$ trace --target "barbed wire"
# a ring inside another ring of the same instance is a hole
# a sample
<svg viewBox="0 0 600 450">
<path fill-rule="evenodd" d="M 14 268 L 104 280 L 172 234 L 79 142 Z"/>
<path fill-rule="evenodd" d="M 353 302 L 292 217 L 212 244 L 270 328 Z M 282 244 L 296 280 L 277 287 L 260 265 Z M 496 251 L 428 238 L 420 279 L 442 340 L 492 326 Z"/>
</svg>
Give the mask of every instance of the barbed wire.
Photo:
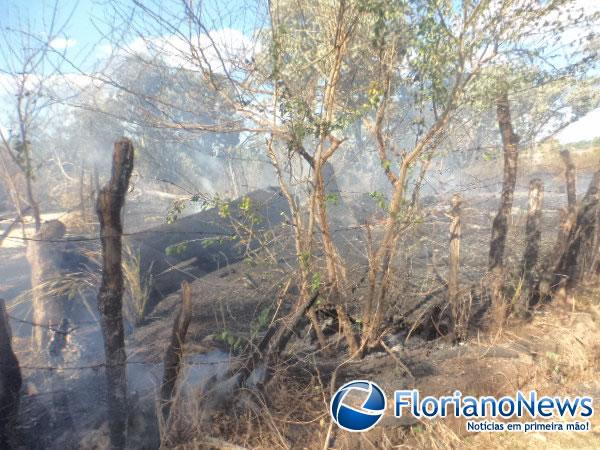
<svg viewBox="0 0 600 450">
<path fill-rule="evenodd" d="M 20 323 L 47 329 L 55 333 L 67 335 L 81 328 L 82 325 L 99 325 L 99 321 L 79 321 L 73 325 L 78 325 L 78 326 L 64 330 L 60 329 L 58 325 L 54 325 L 44 324 L 38 323 L 15 317 L 7 313 L 8 318 L 18 323 Z"/>
<path fill-rule="evenodd" d="M 162 364 L 162 362 L 142 361 L 126 361 L 126 363 L 110 365 L 106 363 L 99 363 L 87 365 L 75 366 L 42 366 L 20 365 L 20 369 L 25 370 L 56 371 L 72 371 L 93 370 L 97 370 L 108 367 L 126 366 L 133 365 L 149 365 L 156 366 Z M 185 361 L 184 365 L 191 366 L 211 366 L 223 364 L 230 364 L 247 360 L 249 358 L 236 358 L 230 357 L 226 360 L 216 361 Z M 11 366 L 0 363 L 0 367 L 13 367 Z"/>
</svg>

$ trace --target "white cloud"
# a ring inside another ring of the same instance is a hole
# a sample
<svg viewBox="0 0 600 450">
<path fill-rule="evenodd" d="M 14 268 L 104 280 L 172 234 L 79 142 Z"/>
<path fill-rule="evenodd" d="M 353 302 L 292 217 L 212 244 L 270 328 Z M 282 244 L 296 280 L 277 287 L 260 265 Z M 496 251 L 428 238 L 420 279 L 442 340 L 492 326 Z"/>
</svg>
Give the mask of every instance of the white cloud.
<svg viewBox="0 0 600 450">
<path fill-rule="evenodd" d="M 259 51 L 259 45 L 239 31 L 231 28 L 222 28 L 189 40 L 176 36 L 166 36 L 150 39 L 137 38 L 124 48 L 124 52 L 139 54 L 140 56 L 151 57 L 155 55 L 161 55 L 165 63 L 172 67 L 179 67 L 189 69 L 197 69 L 199 64 L 204 66 L 204 62 L 191 57 L 192 53 L 197 54 L 196 58 L 205 58 L 213 70 L 218 72 L 229 71 L 236 62 L 251 57 Z M 193 51 L 189 46 L 193 46 Z"/>
<path fill-rule="evenodd" d="M 97 57 L 101 59 L 104 58 L 108 57 L 113 54 L 114 49 L 111 43 L 101 43 L 96 49 L 97 53 Z"/>
<path fill-rule="evenodd" d="M 589 140 L 594 138 L 600 136 L 600 129 L 598 125 L 600 122 L 600 108 L 589 113 L 557 134 L 557 138 L 561 144 L 573 143 L 584 140 Z"/>
<path fill-rule="evenodd" d="M 52 40 L 49 44 L 53 49 L 58 50 L 63 50 L 74 47 L 76 44 L 77 46 L 77 40 L 60 37 L 57 37 Z"/>
</svg>

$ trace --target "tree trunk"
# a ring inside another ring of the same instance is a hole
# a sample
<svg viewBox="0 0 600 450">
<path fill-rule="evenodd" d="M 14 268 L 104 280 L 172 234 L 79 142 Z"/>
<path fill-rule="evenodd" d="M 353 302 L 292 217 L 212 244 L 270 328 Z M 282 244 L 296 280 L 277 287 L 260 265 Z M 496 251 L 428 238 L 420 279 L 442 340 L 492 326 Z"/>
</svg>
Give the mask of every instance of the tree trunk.
<svg viewBox="0 0 600 450">
<path fill-rule="evenodd" d="M 232 154 L 233 148 L 226 149 L 226 157 L 229 177 L 230 179 L 230 183 L 232 190 L 233 197 L 237 199 L 240 195 L 235 171 L 233 167 Z"/>
<path fill-rule="evenodd" d="M 23 238 L 27 237 L 26 236 L 25 227 L 25 223 L 24 219 L 25 215 L 31 208 L 31 206 L 23 207 L 21 199 L 14 180 L 10 170 L 4 159 L 5 158 L 0 158 L 0 162 L 2 163 L 2 168 L 4 173 L 3 177 L 6 185 L 7 190 L 9 194 L 12 199 L 14 205 L 21 225 L 21 229 Z M 10 232 L 10 229 L 7 231 Z"/>
<path fill-rule="evenodd" d="M 4 304 L 4 300 L 0 299 L 0 448 L 10 448 L 10 441 L 15 429 L 14 423 L 18 410 L 21 385 L 22 385 L 22 379 L 18 361 L 12 349 L 11 340 L 12 337 L 9 323 Z"/>
<path fill-rule="evenodd" d="M 504 158 L 504 166 L 502 195 L 499 210 L 493 222 L 491 242 L 489 256 L 489 269 L 492 273 L 496 267 L 503 267 L 504 252 L 508 231 L 508 222 L 511 215 L 512 208 L 517 175 L 518 149 L 518 137 L 513 130 L 510 113 L 507 91 L 503 90 L 499 95 L 497 99 L 497 118 L 502 139 Z"/>
<path fill-rule="evenodd" d="M 322 165 L 317 162 L 315 165 L 315 181 L 316 211 L 317 217 L 321 230 L 321 234 L 325 256 L 328 280 L 331 290 L 329 297 L 336 306 L 336 311 L 339 323 L 351 354 L 355 354 L 360 349 L 345 307 L 342 303 L 341 287 L 342 281 L 345 277 L 345 270 L 335 246 L 329 225 L 327 209 L 327 194 L 324 176 L 328 174 L 329 178 L 330 187 L 337 190 L 337 183 L 334 170 L 330 163 L 324 162 Z"/>
<path fill-rule="evenodd" d="M 134 152 L 132 143 L 124 138 L 115 143 L 113 157 L 111 178 L 108 184 L 102 188 L 98 196 L 96 208 L 101 228 L 102 262 L 102 281 L 98 295 L 98 305 L 101 315 L 101 323 L 104 340 L 108 394 L 108 407 L 111 448 L 123 449 L 126 443 L 127 421 L 127 398 L 126 359 L 122 311 L 123 277 L 121 264 L 122 256 L 122 232 L 121 211 L 123 207 L 133 166 Z"/>
<path fill-rule="evenodd" d="M 28 202 L 32 209 L 32 213 L 34 218 L 36 232 L 40 230 L 41 226 L 41 215 L 39 205 L 35 198 L 33 190 L 33 168 L 29 145 L 27 141 L 26 135 L 22 130 L 23 144 L 23 153 L 25 161 L 23 169 L 25 177 L 27 202 Z"/>
<path fill-rule="evenodd" d="M 163 382 L 161 390 L 161 410 L 165 423 L 168 423 L 172 401 L 183 356 L 183 347 L 185 343 L 188 328 L 191 321 L 192 313 L 192 296 L 191 287 L 187 281 L 182 283 L 181 307 L 174 322 L 169 346 L 164 357 L 164 371 Z"/>
<path fill-rule="evenodd" d="M 85 169 L 84 162 L 82 161 L 80 170 L 79 187 L 80 214 L 82 223 L 86 223 L 86 212 L 85 189 Z"/>
<path fill-rule="evenodd" d="M 42 224 L 41 228 L 28 243 L 27 250 L 27 258 L 31 268 L 32 305 L 33 315 L 33 321 L 36 325 L 33 329 L 33 348 L 38 351 L 46 350 L 50 341 L 52 330 L 58 328 L 61 322 L 67 315 L 67 296 L 60 293 L 51 294 L 48 284 L 60 280 L 62 273 L 61 267 L 63 254 L 65 247 L 63 240 L 66 230 L 64 224 L 56 219 Z"/>
</svg>

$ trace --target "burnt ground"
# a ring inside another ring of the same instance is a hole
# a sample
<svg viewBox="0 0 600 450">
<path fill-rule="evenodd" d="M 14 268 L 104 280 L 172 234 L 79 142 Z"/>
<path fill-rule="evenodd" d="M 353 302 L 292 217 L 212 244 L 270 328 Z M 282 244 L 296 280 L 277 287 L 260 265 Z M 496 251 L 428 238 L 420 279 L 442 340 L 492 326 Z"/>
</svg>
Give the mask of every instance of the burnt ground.
<svg viewBox="0 0 600 450">
<path fill-rule="evenodd" d="M 284 363 L 278 366 L 268 394 L 231 405 L 231 396 L 217 396 L 217 406 L 209 400 L 220 381 L 205 385 L 197 380 L 189 382 L 180 403 L 183 418 L 178 442 L 187 444 L 181 448 L 203 448 L 192 443 L 200 431 L 253 448 L 322 448 L 330 424 L 326 405 L 332 381 L 337 386 L 350 379 L 367 378 L 378 382 L 387 392 L 406 387 L 417 387 L 427 393 L 449 394 L 458 388 L 473 395 L 502 393 L 532 387 L 548 392 L 598 392 L 598 386 L 589 372 L 598 365 L 596 294 L 584 291 L 582 303 L 575 306 L 549 305 L 529 322 L 515 322 L 500 335 L 491 335 L 483 328 L 474 329 L 467 344 L 456 346 L 444 338 L 444 320 L 431 312 L 446 301 L 438 279 L 445 277 L 448 232 L 447 199 L 442 194 L 428 204 L 422 220 L 399 245 L 395 267 L 395 281 L 390 295 L 393 314 L 385 341 L 390 351 L 381 348 L 360 361 L 345 362 L 345 349 L 335 332 L 335 320 L 324 311 L 320 313 L 332 344 L 326 352 L 317 351 L 307 323 L 290 345 Z M 276 312 L 280 315 L 291 308 L 297 289 L 293 275 L 295 264 L 289 232 L 284 226 L 268 250 L 258 250 L 250 256 L 192 279 L 194 315 L 186 344 L 187 379 L 215 374 L 213 367 L 223 376 L 228 358 L 237 363 L 240 353 L 262 333 Z M 62 364 L 58 382 L 49 375 L 42 357 L 29 352 L 27 324 L 14 323 L 16 352 L 23 367 L 26 384 L 20 429 L 25 443 L 36 448 L 104 448 L 106 437 L 103 371 L 93 367 L 102 361 L 102 348 L 97 326 L 82 327 L 73 337 L 72 357 Z M 180 299 L 177 291 L 163 299 L 127 337 L 132 408 L 130 432 L 131 448 L 152 448 L 157 445 L 158 433 L 153 401 L 156 387 L 160 381 L 162 359 Z M 523 442 L 486 441 L 484 436 L 466 436 L 463 423 L 398 423 L 388 417 L 379 431 L 373 430 L 359 439 L 333 430 L 330 443 L 334 448 L 385 448 L 403 443 L 416 448 L 482 447 L 493 448 L 513 448 Z M 478 286 L 486 266 L 490 225 L 498 198 L 493 192 L 465 193 L 461 271 L 461 283 L 465 293 Z M 357 289 L 345 299 L 352 315 L 357 317 L 366 292 L 366 255 L 364 232 L 357 217 L 342 213 L 332 229 L 349 268 L 348 285 Z M 13 299 L 28 289 L 28 268 L 21 249 L 3 249 L 3 296 Z M 526 190 L 518 190 L 506 258 L 510 266 L 517 267 L 522 253 Z M 558 221 L 557 208 L 564 204 L 564 194 L 547 188 L 543 238 L 545 253 L 555 240 Z M 51 409 L 58 400 L 54 392 L 66 394 L 76 433 Z M 12 301 L 11 315 L 27 319 L 27 302 Z M 529 445 L 541 447 L 554 437 L 543 436 Z M 210 419 L 199 411 L 207 404 L 214 406 Z M 377 240 L 378 224 L 376 215 L 372 221 Z"/>
</svg>

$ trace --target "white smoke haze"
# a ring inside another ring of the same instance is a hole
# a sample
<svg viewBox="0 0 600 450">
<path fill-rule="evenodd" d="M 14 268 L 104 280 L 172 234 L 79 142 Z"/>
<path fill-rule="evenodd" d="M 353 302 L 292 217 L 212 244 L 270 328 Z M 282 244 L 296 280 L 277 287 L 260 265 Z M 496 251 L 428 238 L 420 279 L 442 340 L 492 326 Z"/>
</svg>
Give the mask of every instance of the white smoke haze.
<svg viewBox="0 0 600 450">
<path fill-rule="evenodd" d="M 458 193 L 464 202 L 460 264 L 461 294 L 484 312 L 481 288 L 488 273 L 491 228 L 503 191 L 504 148 L 498 121 L 497 93 L 505 83 L 519 156 L 506 252 L 507 293 L 519 300 L 530 179 L 544 182 L 542 253 L 550 255 L 567 201 L 561 150 L 569 150 L 576 163 L 576 188 L 581 202 L 597 168 L 600 139 L 600 84 L 598 68 L 600 2 L 571 0 L 547 15 L 545 23 L 510 23 L 523 11 L 542 11 L 550 3 L 527 0 L 481 2 L 483 11 L 460 37 L 470 42 L 459 57 L 448 53 L 458 36 L 465 19 L 457 10 L 473 2 L 406 2 L 406 10 L 395 11 L 403 1 L 322 1 L 224 2 L 112 0 L 94 3 L 106 16 L 89 18 L 79 9 L 72 15 L 77 25 L 51 34 L 36 30 L 34 43 L 48 53 L 40 65 L 26 65 L 29 48 L 15 55 L 0 51 L 0 297 L 5 299 L 13 330 L 13 344 L 23 369 L 23 412 L 34 412 L 22 435 L 23 448 L 108 448 L 104 346 L 96 297 L 102 279 L 98 193 L 111 177 L 114 143 L 125 136 L 134 146 L 134 166 L 121 215 L 123 226 L 124 315 L 130 412 L 130 449 L 168 447 L 156 405 L 163 381 L 163 359 L 182 300 L 181 280 L 189 281 L 193 291 L 193 312 L 174 406 L 181 414 L 174 426 L 184 444 L 203 434 L 246 427 L 250 435 L 260 428 L 245 418 L 268 417 L 260 425 L 269 439 L 251 441 L 258 447 L 354 448 L 339 435 L 324 447 L 329 417 L 321 411 L 299 411 L 271 420 L 258 387 L 267 376 L 290 391 L 276 399 L 290 410 L 300 404 L 299 392 L 321 409 L 335 367 L 349 355 L 339 311 L 324 292 L 339 281 L 340 304 L 349 311 L 350 327 L 360 339 L 368 321 L 363 316 L 375 254 L 389 223 L 400 224 L 386 276 L 390 276 L 386 329 L 357 365 L 370 377 L 391 354 L 380 373 L 408 384 L 438 375 L 421 352 L 474 350 L 471 340 L 456 348 L 448 304 L 450 200 Z M 300 297 L 315 294 L 316 325 L 308 318 L 293 332 L 284 357 L 294 370 L 269 372 L 267 362 L 251 361 L 273 350 L 259 348 L 268 328 L 286 322 Z M 67 301 L 68 331 L 35 322 L 36 294 Z M 62 221 L 66 235 L 42 240 L 36 232 L 32 198 L 39 206 L 42 222 Z M 239 416 L 227 411 L 242 371 L 228 373 L 239 362 L 254 364 L 239 398 Z M 47 347 L 33 351 L 31 335 L 38 327 L 65 344 L 57 356 Z M 45 248 L 52 280 L 35 280 L 33 249 Z M 476 79 L 452 101 L 457 74 Z M 391 196 L 400 185 L 406 188 L 397 213 L 391 213 Z M 408 167 L 405 182 L 395 183 L 412 151 L 426 142 Z M 309 431 L 306 442 L 286 434 L 291 424 Z M 416 5 L 439 7 L 430 24 Z M 340 366 L 338 380 L 355 375 L 353 362 Z M 338 45 L 340 19 L 350 35 L 348 44 Z M 361 19 L 332 13 L 343 4 Z M 329 227 L 334 251 L 326 250 L 324 234 Z M 396 362 L 404 359 L 416 375 L 405 373 Z M 415 33 L 409 20 L 423 20 L 423 29 Z M 0 20 L 0 34 L 18 24 Z M 330 353 L 322 352 L 319 332 L 324 333 Z M 20 40 L 5 38 L 0 43 L 21 46 Z M 72 423 L 61 415 L 69 404 Z M 337 280 L 328 270 L 341 265 Z M 212 423 L 212 408 L 223 423 Z"/>
</svg>

